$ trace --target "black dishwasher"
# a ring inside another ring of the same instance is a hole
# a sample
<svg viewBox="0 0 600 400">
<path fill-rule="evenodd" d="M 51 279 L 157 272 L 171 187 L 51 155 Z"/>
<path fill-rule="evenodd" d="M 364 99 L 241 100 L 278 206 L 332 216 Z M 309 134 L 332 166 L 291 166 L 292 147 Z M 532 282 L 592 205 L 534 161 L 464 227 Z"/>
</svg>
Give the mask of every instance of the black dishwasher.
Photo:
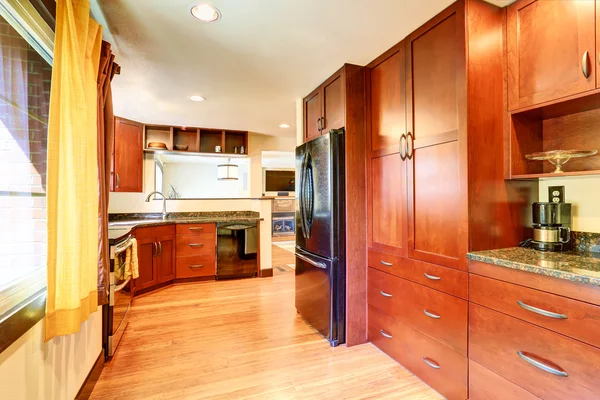
<svg viewBox="0 0 600 400">
<path fill-rule="evenodd" d="M 258 275 L 258 235 L 257 222 L 235 222 L 217 223 L 217 265 L 216 280 L 254 277 Z"/>
</svg>

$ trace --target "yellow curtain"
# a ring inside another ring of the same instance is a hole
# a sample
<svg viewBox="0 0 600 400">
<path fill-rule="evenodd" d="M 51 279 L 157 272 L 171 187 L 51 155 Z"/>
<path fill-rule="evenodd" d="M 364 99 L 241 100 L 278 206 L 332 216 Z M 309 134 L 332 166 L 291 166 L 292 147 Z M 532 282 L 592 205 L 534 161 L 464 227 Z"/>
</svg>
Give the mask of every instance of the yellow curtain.
<svg viewBox="0 0 600 400">
<path fill-rule="evenodd" d="M 45 323 L 45 340 L 79 331 L 81 322 L 87 320 L 90 314 L 97 311 L 98 201 L 97 134 L 97 76 L 101 46 L 102 27 L 90 17 L 90 0 L 57 0 L 55 46 L 51 88 L 48 141 L 47 193 L 48 253 L 48 290 Z"/>
</svg>

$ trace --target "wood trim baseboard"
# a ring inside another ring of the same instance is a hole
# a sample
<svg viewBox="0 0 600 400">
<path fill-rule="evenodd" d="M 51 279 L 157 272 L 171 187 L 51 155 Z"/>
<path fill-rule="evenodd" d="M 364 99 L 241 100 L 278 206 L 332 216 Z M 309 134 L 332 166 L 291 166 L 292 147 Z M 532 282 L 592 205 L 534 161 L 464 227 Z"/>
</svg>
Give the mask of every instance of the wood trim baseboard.
<svg viewBox="0 0 600 400">
<path fill-rule="evenodd" d="M 272 277 L 273 275 L 273 268 L 270 268 L 266 269 L 261 269 L 260 277 L 263 278 L 268 277 Z"/>
<path fill-rule="evenodd" d="M 88 400 L 99 378 L 104 367 L 105 361 L 104 349 L 101 349 L 100 353 L 94 364 L 91 369 L 79 390 L 74 400 Z"/>
</svg>

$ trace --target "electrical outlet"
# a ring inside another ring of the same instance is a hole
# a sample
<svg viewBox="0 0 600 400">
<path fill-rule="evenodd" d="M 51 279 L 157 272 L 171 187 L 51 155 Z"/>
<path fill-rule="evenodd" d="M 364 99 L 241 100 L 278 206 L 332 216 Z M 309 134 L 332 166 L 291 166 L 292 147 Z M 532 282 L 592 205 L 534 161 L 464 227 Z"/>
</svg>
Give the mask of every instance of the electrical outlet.
<svg viewBox="0 0 600 400">
<path fill-rule="evenodd" d="M 549 202 L 558 203 L 564 203 L 565 201 L 565 187 L 563 186 L 550 186 L 548 189 L 548 196 Z"/>
</svg>

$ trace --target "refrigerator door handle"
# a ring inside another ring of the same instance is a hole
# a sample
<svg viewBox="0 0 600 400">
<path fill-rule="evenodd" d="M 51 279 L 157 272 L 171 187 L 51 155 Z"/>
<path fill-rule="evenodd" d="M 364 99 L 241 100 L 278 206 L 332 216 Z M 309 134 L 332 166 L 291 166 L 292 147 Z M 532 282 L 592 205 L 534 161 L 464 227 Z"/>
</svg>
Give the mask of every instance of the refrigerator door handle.
<svg viewBox="0 0 600 400">
<path fill-rule="evenodd" d="M 305 188 L 305 180 L 306 158 L 306 154 L 304 154 L 301 166 L 300 176 L 299 191 L 299 203 L 300 219 L 302 234 L 305 239 L 308 239 L 307 234 L 306 228 L 304 196 Z"/>
<path fill-rule="evenodd" d="M 295 255 L 300 259 L 315 267 L 323 269 L 327 269 L 327 265 L 323 263 L 318 261 L 315 261 L 308 257 L 300 253 L 297 248 Z"/>
</svg>

